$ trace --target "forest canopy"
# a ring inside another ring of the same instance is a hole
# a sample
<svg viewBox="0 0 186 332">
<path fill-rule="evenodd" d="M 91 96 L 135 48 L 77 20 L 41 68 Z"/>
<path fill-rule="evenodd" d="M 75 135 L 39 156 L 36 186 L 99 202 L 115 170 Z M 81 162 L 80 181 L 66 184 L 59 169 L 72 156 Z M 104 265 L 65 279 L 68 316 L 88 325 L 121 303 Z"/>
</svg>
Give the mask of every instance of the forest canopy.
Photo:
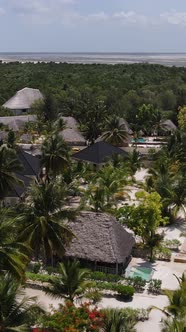
<svg viewBox="0 0 186 332">
<path fill-rule="evenodd" d="M 45 95 L 49 94 L 53 97 L 55 102 L 56 112 L 60 112 L 67 116 L 74 116 L 81 123 L 86 122 L 86 110 L 94 110 L 100 108 L 100 112 L 125 118 L 130 123 L 134 123 L 138 116 L 139 108 L 144 104 L 151 105 L 162 113 L 163 118 L 169 118 L 177 124 L 178 107 L 182 106 L 186 104 L 186 68 L 168 67 L 144 63 L 127 65 L 123 64 L 113 65 L 98 64 L 86 65 L 82 64 L 52 63 L 23 63 L 13 62 L 11 63 L 0 63 L 0 106 L 11 97 L 19 90 L 25 87 L 37 88 L 41 90 Z M 3 115 L 3 110 L 0 114 Z"/>
</svg>

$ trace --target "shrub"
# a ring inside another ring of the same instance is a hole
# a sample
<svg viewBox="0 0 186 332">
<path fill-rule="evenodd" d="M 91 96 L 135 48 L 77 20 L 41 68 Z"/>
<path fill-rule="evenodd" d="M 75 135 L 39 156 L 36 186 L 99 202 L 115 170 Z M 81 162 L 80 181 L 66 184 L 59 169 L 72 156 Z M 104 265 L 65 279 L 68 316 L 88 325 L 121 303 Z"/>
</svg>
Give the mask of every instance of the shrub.
<svg viewBox="0 0 186 332">
<path fill-rule="evenodd" d="M 103 326 L 104 320 L 104 314 L 95 307 L 94 308 L 90 307 L 91 303 L 86 303 L 82 304 L 78 307 L 75 307 L 72 303 L 68 301 L 64 306 L 60 306 L 59 310 L 55 310 L 50 314 L 44 315 L 40 320 L 39 325 L 41 324 L 43 328 L 46 328 L 50 330 L 59 331 L 63 332 L 66 331 L 80 331 L 99 332 L 101 327 Z"/>
<path fill-rule="evenodd" d="M 53 276 L 51 276 L 47 274 L 46 275 L 44 274 L 35 274 L 30 272 L 26 272 L 26 275 L 27 279 L 34 281 L 47 282 L 53 278 L 56 278 Z"/>
<path fill-rule="evenodd" d="M 125 300 L 128 300 L 132 298 L 134 294 L 134 288 L 132 286 L 118 285 L 117 286 L 117 291 L 120 297 Z"/>
<path fill-rule="evenodd" d="M 28 270 L 32 273 L 37 274 L 39 271 L 41 267 L 41 263 L 37 262 L 30 262 L 30 264 L 28 266 Z"/>
<path fill-rule="evenodd" d="M 122 279 L 122 277 L 117 275 L 112 274 L 108 274 L 101 272 L 97 272 L 97 271 L 95 272 L 89 272 L 88 277 L 89 278 L 93 280 L 105 281 L 110 282 L 116 282 Z"/>
<path fill-rule="evenodd" d="M 153 279 L 149 282 L 148 291 L 149 293 L 156 294 L 156 295 L 161 294 L 161 289 L 162 281 L 158 279 Z"/>
<path fill-rule="evenodd" d="M 128 284 L 128 285 L 132 286 L 135 290 L 137 292 L 143 292 L 146 284 L 146 281 L 144 280 L 140 277 L 136 277 L 134 278 L 129 278 L 126 280 Z"/>
</svg>

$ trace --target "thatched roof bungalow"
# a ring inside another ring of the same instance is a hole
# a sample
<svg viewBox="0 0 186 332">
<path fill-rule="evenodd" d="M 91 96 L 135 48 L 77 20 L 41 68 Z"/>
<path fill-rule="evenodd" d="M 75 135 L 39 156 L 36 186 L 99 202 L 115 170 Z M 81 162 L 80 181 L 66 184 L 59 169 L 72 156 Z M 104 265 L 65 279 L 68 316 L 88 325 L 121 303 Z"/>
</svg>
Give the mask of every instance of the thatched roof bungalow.
<svg viewBox="0 0 186 332">
<path fill-rule="evenodd" d="M 66 143 L 73 146 L 84 146 L 86 145 L 86 141 L 84 137 L 81 133 L 78 127 L 78 123 L 75 118 L 68 116 L 70 117 L 61 117 L 61 118 L 64 122 L 66 127 L 60 133 L 60 137 L 61 135 L 66 142 Z"/>
<path fill-rule="evenodd" d="M 135 243 L 133 235 L 127 232 L 116 220 L 113 216 L 104 213 L 86 212 L 81 212 L 77 219 L 68 223 L 68 227 L 71 229 L 75 236 L 72 241 L 66 252 L 66 257 L 80 260 L 80 261 L 85 263 L 85 265 L 91 267 L 96 270 L 102 271 L 108 273 L 122 273 L 129 262 L 132 249 Z"/>
<path fill-rule="evenodd" d="M 31 122 L 35 122 L 37 118 L 36 117 L 35 115 L 22 115 L 18 116 L 14 116 L 0 117 L 0 123 L 9 127 L 9 129 L 13 130 L 14 131 L 19 131 L 19 130 L 24 128 L 25 124 L 26 123 Z"/>
<path fill-rule="evenodd" d="M 43 99 L 43 96 L 41 92 L 37 89 L 35 89 L 26 87 L 21 90 L 20 90 L 12 97 L 9 100 L 3 104 L 3 107 L 9 109 L 16 115 L 20 115 L 28 112 L 29 111 L 30 111 L 32 104 L 36 101 L 40 99 Z"/>
</svg>

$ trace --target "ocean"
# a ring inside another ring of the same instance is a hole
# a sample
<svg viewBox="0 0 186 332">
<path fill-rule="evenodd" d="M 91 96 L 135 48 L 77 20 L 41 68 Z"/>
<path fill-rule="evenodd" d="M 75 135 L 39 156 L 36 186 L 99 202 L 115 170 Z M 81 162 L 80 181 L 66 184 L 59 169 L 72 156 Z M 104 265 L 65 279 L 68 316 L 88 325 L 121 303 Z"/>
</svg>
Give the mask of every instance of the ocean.
<svg viewBox="0 0 186 332">
<path fill-rule="evenodd" d="M 40 62 L 44 62 L 69 63 L 94 64 L 123 64 L 140 63 L 159 64 L 169 66 L 186 67 L 186 53 L 0 53 L 0 59 L 4 62 L 18 61 L 23 63 L 28 62 L 33 62 L 35 63 Z"/>
</svg>

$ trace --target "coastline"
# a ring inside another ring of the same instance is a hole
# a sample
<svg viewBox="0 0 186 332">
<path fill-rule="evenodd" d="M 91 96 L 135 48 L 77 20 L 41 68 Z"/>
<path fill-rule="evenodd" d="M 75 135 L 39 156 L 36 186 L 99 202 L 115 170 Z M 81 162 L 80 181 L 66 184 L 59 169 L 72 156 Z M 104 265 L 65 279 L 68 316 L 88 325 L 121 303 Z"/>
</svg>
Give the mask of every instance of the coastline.
<svg viewBox="0 0 186 332">
<path fill-rule="evenodd" d="M 167 66 L 186 67 L 186 53 L 130 53 L 10 53 L 0 53 L 0 61 L 3 63 L 18 62 L 23 64 L 28 62 L 37 64 L 38 63 L 48 63 L 52 62 L 57 64 L 61 63 L 78 64 L 106 64 L 110 65 L 125 64 L 132 64 L 137 63 L 141 64 L 146 63 L 151 64 L 155 64 Z"/>
</svg>

